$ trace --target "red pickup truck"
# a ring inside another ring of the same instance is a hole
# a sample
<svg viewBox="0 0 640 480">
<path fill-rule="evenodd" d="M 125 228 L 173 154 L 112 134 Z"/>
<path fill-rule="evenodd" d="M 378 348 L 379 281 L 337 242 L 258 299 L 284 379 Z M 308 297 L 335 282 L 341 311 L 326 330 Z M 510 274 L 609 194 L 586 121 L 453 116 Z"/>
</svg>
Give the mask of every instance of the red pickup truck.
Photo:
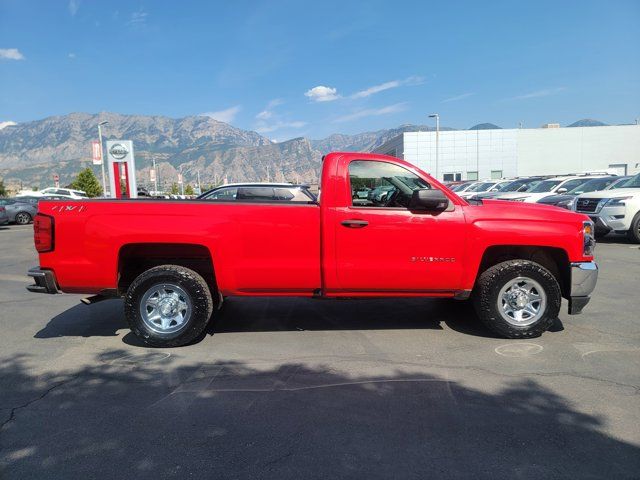
<svg viewBox="0 0 640 480">
<path fill-rule="evenodd" d="M 36 283 L 27 287 L 32 292 L 94 294 L 85 304 L 113 296 L 124 296 L 124 313 L 131 328 L 147 345 L 174 346 L 187 344 L 201 335 L 214 312 L 227 296 L 385 297 L 443 297 L 473 300 L 479 317 L 490 329 L 508 338 L 536 337 L 549 328 L 559 313 L 562 296 L 568 300 L 569 314 L 579 313 L 588 302 L 599 272 L 592 256 L 595 245 L 592 222 L 585 216 L 556 207 L 491 200 L 466 202 L 420 169 L 394 157 L 359 153 L 333 153 L 324 157 L 319 200 L 306 195 L 267 195 L 235 187 L 237 191 L 208 200 L 185 201 L 133 200 L 40 201 L 33 233 L 40 266 L 29 271 Z M 376 190 L 383 193 L 365 198 L 355 192 Z"/>
</svg>

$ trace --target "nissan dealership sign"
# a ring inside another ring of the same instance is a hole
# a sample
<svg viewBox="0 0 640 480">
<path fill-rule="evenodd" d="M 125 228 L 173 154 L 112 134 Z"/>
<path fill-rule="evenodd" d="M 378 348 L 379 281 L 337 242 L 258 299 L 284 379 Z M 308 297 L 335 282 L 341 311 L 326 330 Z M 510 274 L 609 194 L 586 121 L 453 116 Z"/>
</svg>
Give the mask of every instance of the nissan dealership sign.
<svg viewBox="0 0 640 480">
<path fill-rule="evenodd" d="M 107 142 L 107 158 L 112 162 L 131 162 L 133 155 L 133 145 L 132 141 L 128 140 L 111 140 Z"/>
<path fill-rule="evenodd" d="M 131 198 L 137 198 L 137 193 L 136 170 L 135 164 L 133 144 L 132 140 L 110 140 L 106 142 L 106 158 L 109 176 L 109 182 L 110 192 L 116 192 L 116 181 L 120 181 L 121 175 L 124 171 L 124 166 L 120 164 L 126 164 L 128 174 L 126 178 L 128 181 L 127 190 Z M 114 197 L 115 193 L 110 193 L 110 196 Z"/>
</svg>

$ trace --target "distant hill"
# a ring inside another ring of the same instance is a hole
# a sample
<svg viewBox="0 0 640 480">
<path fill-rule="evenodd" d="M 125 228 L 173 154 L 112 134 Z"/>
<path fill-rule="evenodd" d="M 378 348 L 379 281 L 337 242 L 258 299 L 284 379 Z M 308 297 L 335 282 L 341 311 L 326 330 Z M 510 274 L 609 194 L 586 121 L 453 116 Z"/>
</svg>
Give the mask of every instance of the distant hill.
<svg viewBox="0 0 640 480">
<path fill-rule="evenodd" d="M 598 120 L 592 119 L 581 119 L 567 126 L 568 127 L 582 127 L 603 126 L 607 126 L 609 125 L 605 123 Z"/>
<path fill-rule="evenodd" d="M 321 166 L 321 155 L 334 151 L 370 151 L 404 132 L 433 131 L 435 126 L 406 124 L 393 128 L 348 135 L 337 133 L 322 139 L 297 138 L 279 143 L 275 143 L 255 132 L 241 129 L 205 116 L 193 116 L 176 119 L 160 116 L 128 115 L 104 112 L 98 114 L 76 113 L 17 124 L 8 121 L 0 130 L 0 176 L 7 185 L 30 187 L 51 186 L 53 174 L 59 174 L 61 183 L 68 184 L 82 167 L 91 166 L 91 141 L 97 138 L 97 124 L 103 121 L 110 122 L 103 130 L 104 139 L 131 139 L 134 143 L 139 183 L 149 186 L 149 173 L 152 159 L 156 161 L 161 187 L 177 181 L 178 170 L 182 172 L 186 182 L 193 183 L 199 171 L 202 184 L 217 184 L 224 181 L 294 181 L 317 182 Z M 585 119 L 574 123 L 569 127 L 606 125 L 596 120 Z M 469 130 L 499 129 L 502 127 L 489 123 L 480 123 Z M 442 131 L 455 129 L 441 126 Z M 95 172 L 99 174 L 99 167 L 93 167 Z"/>
<path fill-rule="evenodd" d="M 498 129 L 502 129 L 502 127 L 500 127 L 494 124 L 490 123 L 480 123 L 469 128 L 469 130 L 483 130 Z"/>
<path fill-rule="evenodd" d="M 403 132 L 435 130 L 433 126 L 407 124 L 394 128 L 350 135 L 334 134 L 323 139 L 313 140 L 301 138 L 275 143 L 255 132 L 244 130 L 204 116 L 194 116 L 177 119 L 160 116 L 126 115 L 105 112 L 97 114 L 76 113 L 17 124 L 9 124 L 0 130 L 0 176 L 9 185 L 28 187 L 51 186 L 53 174 L 59 175 L 61 184 L 68 184 L 82 167 L 91 166 L 91 141 L 97 138 L 97 123 L 109 121 L 103 130 L 104 139 L 131 139 L 134 144 L 139 184 L 148 186 L 152 159 L 156 161 L 160 186 L 169 185 L 177 180 L 178 171 L 182 172 L 185 182 L 193 183 L 199 171 L 202 184 L 216 184 L 226 181 L 262 181 L 267 180 L 317 182 L 321 166 L 321 156 L 332 151 L 370 151 Z M 100 167 L 92 167 L 98 175 Z M 441 130 L 453 130 L 446 126 Z"/>
</svg>

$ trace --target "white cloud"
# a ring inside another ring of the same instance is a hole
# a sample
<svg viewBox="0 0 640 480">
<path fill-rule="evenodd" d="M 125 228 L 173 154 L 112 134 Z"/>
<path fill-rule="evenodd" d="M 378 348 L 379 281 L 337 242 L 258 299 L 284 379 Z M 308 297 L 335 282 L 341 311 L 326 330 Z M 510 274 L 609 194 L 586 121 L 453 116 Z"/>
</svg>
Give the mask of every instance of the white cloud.
<svg viewBox="0 0 640 480">
<path fill-rule="evenodd" d="M 256 115 L 256 119 L 263 120 L 267 120 L 273 117 L 273 112 L 269 110 L 263 110 Z"/>
<path fill-rule="evenodd" d="M 76 54 L 72 52 L 68 53 L 68 58 L 73 59 L 77 58 L 76 57 Z"/>
<path fill-rule="evenodd" d="M 360 110 L 350 114 L 339 117 L 334 120 L 334 123 L 341 123 L 355 120 L 367 117 L 384 115 L 396 113 L 406 110 L 408 108 L 408 104 L 406 103 L 399 103 L 391 105 L 377 109 L 368 109 Z"/>
<path fill-rule="evenodd" d="M 451 97 L 450 97 L 442 101 L 442 103 L 445 103 L 459 101 L 474 95 L 474 93 L 466 93 Z"/>
<path fill-rule="evenodd" d="M 203 116 L 207 116 L 216 120 L 226 123 L 232 123 L 236 116 L 241 110 L 241 105 L 237 105 L 224 110 L 210 112 L 206 112 L 201 114 Z"/>
<path fill-rule="evenodd" d="M 259 133 L 267 133 L 287 128 L 292 129 L 298 129 L 303 127 L 307 125 L 307 122 L 301 121 L 289 121 L 291 122 L 283 121 L 279 121 L 273 124 L 262 123 L 255 129 Z"/>
<path fill-rule="evenodd" d="M 75 16 L 80 7 L 80 5 L 82 2 L 82 0 L 69 0 L 68 5 L 68 9 L 71 15 Z"/>
<path fill-rule="evenodd" d="M 17 125 L 17 123 L 13 121 L 3 121 L 5 122 L 0 122 L 0 130 L 4 129 L 6 127 L 13 126 Z"/>
<path fill-rule="evenodd" d="M 25 58 L 24 56 L 18 49 L 14 48 L 10 48 L 8 49 L 0 49 L 0 59 L 7 60 L 24 60 Z"/>
<path fill-rule="evenodd" d="M 271 109 L 281 105 L 285 103 L 283 99 L 277 98 L 276 99 L 272 99 L 267 105 L 267 109 Z"/>
<path fill-rule="evenodd" d="M 514 100 L 518 100 L 543 97 L 554 95 L 559 93 L 565 90 L 565 87 L 556 87 L 554 88 L 542 89 L 513 97 L 510 99 Z"/>
<path fill-rule="evenodd" d="M 146 26 L 147 16 L 148 18 L 148 13 L 141 8 L 137 12 L 132 12 L 127 23 L 128 26 L 136 28 L 141 28 Z"/>
<path fill-rule="evenodd" d="M 337 89 L 335 88 L 320 85 L 310 89 L 304 95 L 309 98 L 313 101 L 318 102 L 326 102 L 335 100 L 341 97 L 337 93 Z"/>
<path fill-rule="evenodd" d="M 425 81 L 423 77 L 415 76 L 411 76 L 403 80 L 394 80 L 370 87 L 366 89 L 359 91 L 352 95 L 351 94 L 351 98 L 355 99 L 368 97 L 374 94 L 387 90 L 395 88 L 402 86 L 412 86 L 421 84 Z"/>
</svg>

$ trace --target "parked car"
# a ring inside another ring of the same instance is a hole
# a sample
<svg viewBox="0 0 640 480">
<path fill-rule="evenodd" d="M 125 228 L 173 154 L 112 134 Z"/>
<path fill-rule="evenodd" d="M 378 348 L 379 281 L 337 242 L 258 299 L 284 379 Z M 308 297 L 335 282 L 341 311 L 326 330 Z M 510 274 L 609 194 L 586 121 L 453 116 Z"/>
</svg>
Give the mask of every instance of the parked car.
<svg viewBox="0 0 640 480">
<path fill-rule="evenodd" d="M 563 194 L 558 194 L 547 196 L 537 201 L 537 203 L 552 205 L 571 210 L 578 195 L 585 193 L 604 190 L 614 182 L 618 180 L 619 177 L 615 176 L 591 179 L 569 191 Z"/>
<path fill-rule="evenodd" d="M 472 199 L 496 198 L 507 193 L 518 192 L 525 192 L 530 190 L 544 179 L 549 177 L 531 177 L 527 178 L 520 178 L 511 180 L 496 186 L 487 192 L 479 193 L 467 198 Z"/>
<path fill-rule="evenodd" d="M 367 199 L 374 204 L 381 204 L 385 202 L 390 192 L 396 188 L 393 185 L 385 184 L 374 188 L 368 193 Z"/>
<path fill-rule="evenodd" d="M 371 190 L 371 188 L 365 187 L 363 187 L 354 192 L 353 197 L 354 198 L 362 199 L 365 200 L 368 198 L 368 194 Z"/>
<path fill-rule="evenodd" d="M 459 194 L 466 191 L 470 188 L 479 183 L 481 183 L 475 180 L 474 181 L 470 181 L 464 182 L 454 187 L 452 190 L 458 194 Z"/>
<path fill-rule="evenodd" d="M 41 202 L 34 229 L 34 240 L 40 264 L 28 273 L 36 282 L 27 289 L 41 293 L 73 292 L 98 295 L 83 300 L 89 304 L 110 297 L 124 297 L 124 314 L 133 332 L 148 345 L 166 347 L 184 345 L 199 337 L 225 296 L 368 297 L 424 297 L 473 298 L 478 316 L 488 327 L 504 337 L 528 339 L 542 334 L 557 320 L 563 295 L 568 300 L 569 314 L 580 314 L 595 286 L 598 271 L 594 259 L 593 224 L 586 215 L 539 205 L 521 205 L 518 209 L 503 201 L 488 200 L 470 205 L 426 173 L 407 162 L 382 155 L 362 153 L 335 153 L 326 155 L 322 165 L 322 195 L 318 202 L 279 200 L 261 201 L 261 196 L 250 194 L 244 202 L 238 202 L 239 187 L 234 201 L 71 201 Z M 357 205 L 351 195 L 350 181 L 364 178 L 370 185 L 388 182 L 395 189 L 384 205 Z M 70 215 L 67 206 L 76 207 Z"/>
<path fill-rule="evenodd" d="M 640 173 L 625 182 L 621 188 L 585 193 L 577 197 L 574 206 L 574 210 L 588 215 L 595 224 L 595 232 L 598 237 L 603 236 L 612 231 L 626 234 L 630 240 L 636 243 L 640 243 Z"/>
<path fill-rule="evenodd" d="M 607 175 L 591 176 L 593 175 L 577 175 L 575 176 L 563 176 L 550 178 L 543 180 L 534 187 L 527 191 L 522 193 L 518 192 L 498 196 L 497 199 L 523 202 L 530 203 L 535 203 L 539 200 L 552 194 L 563 194 L 576 187 L 585 183 L 593 178 L 600 178 Z"/>
<path fill-rule="evenodd" d="M 456 192 L 460 196 L 465 199 L 472 198 L 476 198 L 476 196 L 481 194 L 490 192 L 495 191 L 501 187 L 499 186 L 510 182 L 507 180 L 495 180 L 493 181 L 489 181 L 479 182 L 474 185 L 467 190 L 463 192 Z"/>
<path fill-rule="evenodd" d="M 4 225 L 8 223 L 9 223 L 9 216 L 4 206 L 0 205 L 0 225 Z"/>
<path fill-rule="evenodd" d="M 19 198 L 24 197 L 34 197 L 53 196 L 57 196 L 72 199 L 87 199 L 88 195 L 83 191 L 66 188 L 50 187 L 39 191 L 33 192 L 22 192 L 15 196 Z"/>
<path fill-rule="evenodd" d="M 220 186 L 206 192 L 199 196 L 197 200 L 242 202 L 251 201 L 269 202 L 270 201 L 313 202 L 317 199 L 309 190 L 309 186 L 301 184 L 279 183 L 239 183 Z"/>
<path fill-rule="evenodd" d="M 0 206 L 4 206 L 9 218 L 9 222 L 13 222 L 17 224 L 24 225 L 29 224 L 35 216 L 37 212 L 37 206 L 27 202 L 22 202 L 17 199 L 12 199 L 0 198 Z"/>
</svg>

